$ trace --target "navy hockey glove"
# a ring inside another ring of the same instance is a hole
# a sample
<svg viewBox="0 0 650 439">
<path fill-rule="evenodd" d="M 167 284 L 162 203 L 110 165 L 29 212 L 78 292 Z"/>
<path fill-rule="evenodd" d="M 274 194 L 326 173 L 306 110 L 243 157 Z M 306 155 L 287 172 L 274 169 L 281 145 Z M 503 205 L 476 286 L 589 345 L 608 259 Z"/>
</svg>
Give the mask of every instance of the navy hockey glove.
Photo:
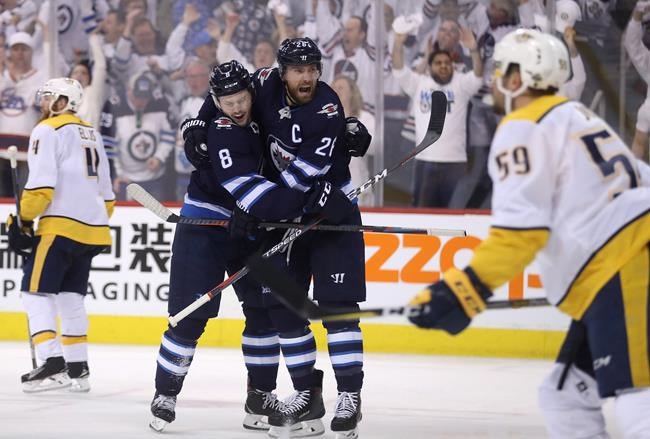
<svg viewBox="0 0 650 439">
<path fill-rule="evenodd" d="M 344 135 L 345 143 L 349 155 L 353 157 L 363 157 L 366 153 L 371 143 L 372 137 L 363 123 L 362 123 L 355 117 L 346 117 L 346 130 Z"/>
<path fill-rule="evenodd" d="M 420 328 L 440 329 L 454 335 L 460 333 L 469 325 L 472 318 L 486 308 L 486 301 L 493 293 L 480 281 L 471 268 L 467 267 L 464 271 L 453 268 L 444 273 L 444 280 L 434 283 L 414 297 L 409 304 L 416 309 L 408 319 Z"/>
<path fill-rule="evenodd" d="M 22 221 L 22 227 L 19 227 L 16 217 L 12 214 L 10 214 L 7 220 L 7 226 L 8 244 L 10 249 L 21 256 L 26 257 L 31 254 L 35 240 L 33 226 L 33 221 Z"/>
<path fill-rule="evenodd" d="M 231 238 L 237 240 L 254 241 L 259 238 L 260 231 L 259 226 L 260 220 L 255 216 L 248 213 L 237 205 L 236 205 L 231 214 L 228 230 Z"/>
<path fill-rule="evenodd" d="M 188 118 L 183 121 L 180 128 L 184 142 L 184 151 L 189 162 L 197 169 L 206 169 L 210 167 L 210 163 L 207 145 L 207 129 L 206 124 L 203 120 L 195 118 Z"/>
<path fill-rule="evenodd" d="M 354 205 L 342 191 L 327 181 L 316 181 L 308 193 L 305 207 L 303 209 L 305 213 L 320 215 L 329 222 L 333 224 L 339 224 L 346 220 L 352 213 L 354 209 Z"/>
</svg>

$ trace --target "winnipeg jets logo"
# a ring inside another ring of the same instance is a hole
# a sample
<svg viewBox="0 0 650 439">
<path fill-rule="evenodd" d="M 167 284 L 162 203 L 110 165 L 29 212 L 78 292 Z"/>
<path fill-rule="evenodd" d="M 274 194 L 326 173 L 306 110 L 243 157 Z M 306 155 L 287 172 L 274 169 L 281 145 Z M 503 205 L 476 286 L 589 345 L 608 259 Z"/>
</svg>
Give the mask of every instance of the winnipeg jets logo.
<svg viewBox="0 0 650 439">
<path fill-rule="evenodd" d="M 273 70 L 272 68 L 264 68 L 266 69 L 261 69 L 258 75 L 259 80 L 260 82 L 260 86 L 263 86 L 265 81 L 268 79 Z"/>
<path fill-rule="evenodd" d="M 338 105 L 331 103 L 329 103 L 323 106 L 322 105 L 322 110 L 317 112 L 319 113 L 317 114 L 324 114 L 329 118 L 338 115 Z"/>
<path fill-rule="evenodd" d="M 276 137 L 272 135 L 269 135 L 268 140 L 268 145 L 271 158 L 276 169 L 280 172 L 284 171 L 288 167 L 289 163 L 295 159 L 297 151 L 297 149 L 289 147 Z"/>
<path fill-rule="evenodd" d="M 221 117 L 217 119 L 215 121 L 218 130 L 222 128 L 225 129 L 231 129 L 233 125 L 233 121 L 230 119 L 226 117 Z"/>
<path fill-rule="evenodd" d="M 281 108 L 278 112 L 280 116 L 280 120 L 285 119 L 283 118 L 291 119 L 291 111 L 289 106 L 284 106 L 286 107 Z"/>
</svg>

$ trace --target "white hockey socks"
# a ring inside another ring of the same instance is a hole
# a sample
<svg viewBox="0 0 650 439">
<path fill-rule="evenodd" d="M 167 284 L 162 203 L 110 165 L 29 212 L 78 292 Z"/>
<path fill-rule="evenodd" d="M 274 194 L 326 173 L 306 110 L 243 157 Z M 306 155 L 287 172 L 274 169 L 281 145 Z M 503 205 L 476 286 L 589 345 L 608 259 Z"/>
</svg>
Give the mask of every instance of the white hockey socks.
<svg viewBox="0 0 650 439">
<path fill-rule="evenodd" d="M 57 312 L 55 302 L 55 295 L 51 294 L 45 294 L 21 292 L 21 300 L 28 317 L 30 334 L 33 342 L 39 363 L 43 363 L 48 358 L 62 356 L 62 351 L 60 343 L 56 333 L 56 318 Z"/>
<path fill-rule="evenodd" d="M 61 341 L 64 357 L 67 363 L 76 362 L 84 362 L 88 361 L 87 344 L 88 319 L 84 304 L 84 296 L 80 294 L 68 292 L 56 294 L 56 305 L 61 321 Z"/>
<path fill-rule="evenodd" d="M 569 370 L 561 390 L 557 389 L 565 364 L 555 363 L 551 372 L 544 380 L 539 389 L 538 397 L 548 434 L 550 439 L 564 439 L 568 438 L 577 439 L 608 439 L 609 437 L 605 429 L 605 421 L 601 410 L 602 402 L 599 396 L 595 379 L 572 365 Z"/>
<path fill-rule="evenodd" d="M 648 415 L 650 412 L 650 388 L 642 388 L 638 389 L 629 389 L 620 394 L 616 399 L 616 415 L 618 425 L 625 439 L 642 439 L 647 438 L 650 434 L 650 418 Z"/>
</svg>

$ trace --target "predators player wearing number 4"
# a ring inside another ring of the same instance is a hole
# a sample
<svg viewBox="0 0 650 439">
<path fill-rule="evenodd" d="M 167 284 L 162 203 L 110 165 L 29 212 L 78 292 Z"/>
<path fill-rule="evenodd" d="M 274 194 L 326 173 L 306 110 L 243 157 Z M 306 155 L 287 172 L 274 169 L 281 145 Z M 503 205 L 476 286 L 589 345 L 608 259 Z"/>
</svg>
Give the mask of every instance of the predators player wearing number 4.
<svg viewBox="0 0 650 439">
<path fill-rule="evenodd" d="M 443 280 L 430 286 L 413 299 L 412 304 L 420 307 L 420 312 L 410 319 L 417 326 L 443 330 L 456 335 L 468 326 L 472 317 L 482 311 L 493 290 L 519 273 L 536 258 L 549 301 L 571 317 L 573 321 L 554 367 L 539 388 L 539 402 L 550 438 L 607 438 L 600 398 L 615 397 L 617 420 L 625 438 L 650 438 L 649 294 L 650 272 L 650 168 L 635 159 L 629 149 L 607 124 L 582 105 L 555 94 L 570 75 L 568 50 L 555 37 L 532 30 L 521 29 L 508 34 L 496 46 L 494 56 L 496 70 L 492 88 L 495 108 L 506 113 L 490 146 L 489 172 L 494 184 L 492 223 L 488 238 L 477 248 L 469 266 L 463 270 L 451 269 L 444 273 Z"/>
<path fill-rule="evenodd" d="M 101 137 L 90 125 L 78 118 L 75 114 L 81 103 L 83 89 L 75 79 L 57 78 L 47 81 L 38 91 L 42 116 L 30 137 L 28 156 L 29 175 L 20 202 L 20 222 L 12 214 L 8 221 L 9 226 L 8 235 L 10 248 L 24 256 L 21 300 L 29 319 L 29 327 L 40 366 L 21 377 L 24 392 L 35 392 L 64 388 L 77 392 L 90 391 L 87 346 L 88 321 L 83 301 L 87 290 L 91 259 L 111 244 L 108 221 L 113 209 L 114 197 L 111 187 L 108 163 Z M 60 320 L 61 335 L 57 337 L 57 316 Z M 39 217 L 38 228 L 34 234 L 33 221 Z"/>
</svg>

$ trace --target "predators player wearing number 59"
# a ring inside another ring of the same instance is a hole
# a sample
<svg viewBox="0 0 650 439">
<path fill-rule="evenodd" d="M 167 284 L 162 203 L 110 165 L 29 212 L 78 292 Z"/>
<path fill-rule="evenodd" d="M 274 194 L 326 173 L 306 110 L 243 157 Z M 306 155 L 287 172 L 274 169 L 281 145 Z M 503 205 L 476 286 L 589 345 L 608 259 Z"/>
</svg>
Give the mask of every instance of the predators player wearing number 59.
<svg viewBox="0 0 650 439">
<path fill-rule="evenodd" d="M 70 391 L 87 392 L 90 388 L 88 381 L 87 333 L 88 321 L 83 301 L 86 293 L 92 258 L 111 244 L 108 221 L 113 209 L 114 197 L 111 187 L 108 163 L 101 137 L 92 126 L 78 118 L 75 113 L 81 104 L 83 89 L 75 79 L 57 78 L 48 81 L 38 90 L 42 117 L 31 134 L 28 153 L 29 176 L 20 201 L 20 228 L 15 217 L 9 217 L 9 244 L 12 249 L 25 255 L 21 288 L 21 298 L 28 317 L 30 330 L 40 366 L 21 377 L 24 392 L 35 392 L 68 387 Z M 61 335 L 57 338 L 57 315 L 60 320 Z M 35 234 L 32 224 L 38 216 L 39 222 Z"/>
<path fill-rule="evenodd" d="M 605 122 L 582 105 L 554 94 L 570 76 L 568 51 L 557 38 L 533 30 L 521 29 L 508 34 L 496 46 L 494 56 L 496 70 L 492 90 L 496 109 L 506 113 L 492 142 L 488 170 L 494 183 L 492 223 L 488 238 L 477 248 L 469 266 L 463 270 L 451 269 L 444 273 L 443 280 L 430 286 L 413 299 L 412 304 L 420 306 L 420 312 L 410 320 L 418 326 L 443 330 L 456 335 L 468 326 L 472 317 L 483 310 L 492 291 L 522 271 L 536 256 L 549 301 L 571 317 L 573 321 L 554 367 L 539 388 L 539 402 L 550 438 L 607 438 L 600 398 L 615 397 L 617 420 L 625 438 L 650 438 L 650 382 L 648 317 L 650 312 L 650 168 L 635 159 L 629 149 Z"/>
</svg>

